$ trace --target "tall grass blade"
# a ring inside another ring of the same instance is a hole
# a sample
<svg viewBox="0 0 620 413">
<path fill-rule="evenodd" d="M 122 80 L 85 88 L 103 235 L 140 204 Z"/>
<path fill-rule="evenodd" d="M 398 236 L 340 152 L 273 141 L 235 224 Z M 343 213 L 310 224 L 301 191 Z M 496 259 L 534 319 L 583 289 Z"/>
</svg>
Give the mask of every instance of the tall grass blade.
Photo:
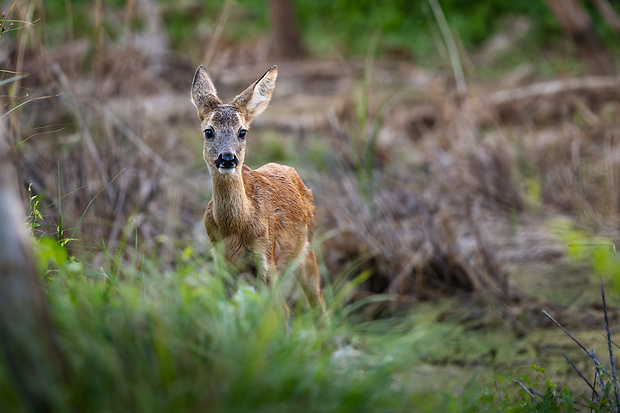
<svg viewBox="0 0 620 413">
<path fill-rule="evenodd" d="M 27 77 L 27 75 L 25 74 L 20 74 L 22 75 L 17 75 L 9 78 L 7 79 L 0 80 L 0 86 L 4 85 L 23 78 Z"/>
</svg>

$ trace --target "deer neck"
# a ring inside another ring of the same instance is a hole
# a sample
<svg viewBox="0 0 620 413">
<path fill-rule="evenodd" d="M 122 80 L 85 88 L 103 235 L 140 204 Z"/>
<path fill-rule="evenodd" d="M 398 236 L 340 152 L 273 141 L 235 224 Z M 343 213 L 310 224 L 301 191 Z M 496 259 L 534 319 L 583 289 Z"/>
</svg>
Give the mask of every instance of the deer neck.
<svg viewBox="0 0 620 413">
<path fill-rule="evenodd" d="M 239 167 L 239 173 L 227 175 L 222 175 L 216 171 L 212 174 L 213 192 L 213 211 L 215 220 L 219 227 L 226 232 L 233 232 L 237 229 L 242 229 L 247 223 L 249 219 L 251 207 L 250 202 L 247 196 L 241 170 Z"/>
</svg>

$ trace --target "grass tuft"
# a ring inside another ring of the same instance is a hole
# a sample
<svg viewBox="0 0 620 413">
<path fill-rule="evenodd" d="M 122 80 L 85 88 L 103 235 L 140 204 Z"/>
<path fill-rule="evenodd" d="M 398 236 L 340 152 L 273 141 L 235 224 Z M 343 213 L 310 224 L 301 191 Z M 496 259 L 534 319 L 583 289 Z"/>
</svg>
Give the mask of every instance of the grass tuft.
<svg viewBox="0 0 620 413">
<path fill-rule="evenodd" d="M 378 324 L 352 325 L 345 316 L 336 318 L 330 326 L 316 326 L 315 314 L 294 313 L 288 330 L 280 302 L 271 292 L 242 288 L 233 299 L 227 299 L 224 276 L 205 272 L 204 258 L 193 257 L 173 271 L 162 271 L 149 261 L 139 270 L 129 265 L 119 264 L 117 278 L 88 276 L 82 267 L 68 261 L 44 281 L 48 306 L 60 351 L 67 364 L 63 379 L 49 384 L 48 392 L 56 396 L 49 401 L 53 411 L 132 411 L 136 412 L 215 411 L 237 412 L 320 411 L 410 411 L 418 406 L 432 412 L 438 404 L 452 406 L 448 411 L 463 411 L 443 396 L 431 397 L 424 384 L 410 378 L 419 362 L 420 353 L 410 349 L 429 345 L 430 335 L 424 338 L 427 326 L 417 327 L 411 319 L 403 319 L 402 328 Z M 0 358 L 0 399 L 9 412 L 27 409 L 7 371 L 5 358 Z"/>
</svg>

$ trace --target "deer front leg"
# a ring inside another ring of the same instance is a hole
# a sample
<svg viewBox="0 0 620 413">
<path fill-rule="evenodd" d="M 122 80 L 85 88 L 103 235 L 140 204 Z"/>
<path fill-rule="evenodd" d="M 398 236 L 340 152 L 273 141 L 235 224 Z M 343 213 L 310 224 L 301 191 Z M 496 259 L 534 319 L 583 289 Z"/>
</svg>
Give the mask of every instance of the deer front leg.
<svg viewBox="0 0 620 413">
<path fill-rule="evenodd" d="M 278 277 L 278 273 L 273 257 L 270 257 L 266 254 L 260 252 L 256 254 L 256 260 L 257 278 L 262 278 L 268 286 L 272 287 L 272 292 L 279 297 L 283 294 L 280 290 L 281 286 L 277 285 Z M 278 298 L 281 299 L 284 312 L 285 312 L 286 328 L 289 333 L 290 331 L 290 327 L 288 323 L 290 316 L 290 310 L 284 298 Z M 277 286 L 277 290 L 273 288 Z"/>
<path fill-rule="evenodd" d="M 258 250 L 252 252 L 253 256 L 254 266 L 255 271 L 254 271 L 256 278 L 261 280 L 265 282 L 265 284 L 270 285 L 272 280 L 274 267 L 269 258 L 263 251 Z"/>
</svg>

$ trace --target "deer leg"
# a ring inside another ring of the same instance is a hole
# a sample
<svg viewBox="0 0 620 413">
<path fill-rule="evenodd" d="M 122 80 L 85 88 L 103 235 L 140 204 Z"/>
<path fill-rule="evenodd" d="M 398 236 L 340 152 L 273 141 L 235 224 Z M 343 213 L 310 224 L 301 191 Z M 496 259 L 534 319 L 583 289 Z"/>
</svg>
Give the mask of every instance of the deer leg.
<svg viewBox="0 0 620 413">
<path fill-rule="evenodd" d="M 256 264 L 257 278 L 261 279 L 262 278 L 266 284 L 272 288 L 278 282 L 274 282 L 278 276 L 277 268 L 274 260 L 263 253 L 257 252 L 256 255 Z M 282 299 L 282 304 L 285 315 L 285 320 L 287 332 L 290 332 L 290 327 L 288 323 L 290 316 L 290 309 L 287 304 L 285 299 Z M 275 294 L 281 295 L 282 291 L 271 291 Z"/>
<path fill-rule="evenodd" d="M 322 315 L 328 321 L 328 317 L 325 304 L 320 286 L 320 277 L 319 270 L 314 250 L 310 249 L 302 265 L 302 273 L 299 279 L 302 289 L 307 298 L 310 305 L 314 308 L 319 307 Z"/>
</svg>

